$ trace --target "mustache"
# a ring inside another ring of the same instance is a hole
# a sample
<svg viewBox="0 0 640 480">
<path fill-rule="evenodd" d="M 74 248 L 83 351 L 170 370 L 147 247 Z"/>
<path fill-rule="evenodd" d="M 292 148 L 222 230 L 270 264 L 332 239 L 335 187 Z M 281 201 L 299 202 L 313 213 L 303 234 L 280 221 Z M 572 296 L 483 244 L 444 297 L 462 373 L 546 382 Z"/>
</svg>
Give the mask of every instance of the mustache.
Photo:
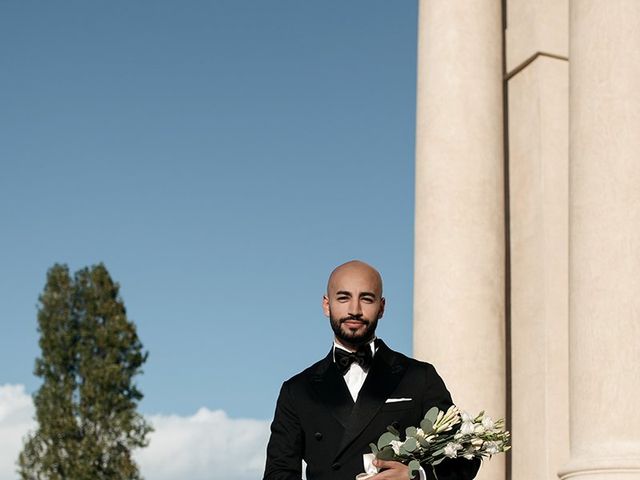
<svg viewBox="0 0 640 480">
<path fill-rule="evenodd" d="M 339 320 L 341 324 L 348 321 L 356 321 L 366 324 L 364 325 L 369 325 L 370 323 L 369 321 L 361 317 L 357 316 L 347 316 L 349 317 L 344 317 Z"/>
</svg>

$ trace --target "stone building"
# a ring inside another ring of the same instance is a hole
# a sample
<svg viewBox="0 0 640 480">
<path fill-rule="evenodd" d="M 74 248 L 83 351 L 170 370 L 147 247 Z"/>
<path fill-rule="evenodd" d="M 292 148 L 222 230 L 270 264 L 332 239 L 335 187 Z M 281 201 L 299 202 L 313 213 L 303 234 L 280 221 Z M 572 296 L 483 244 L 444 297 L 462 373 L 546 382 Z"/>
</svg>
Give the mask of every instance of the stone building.
<svg viewBox="0 0 640 480">
<path fill-rule="evenodd" d="M 478 478 L 485 480 L 640 479 L 640 197 L 640 0 L 420 0 L 419 18 L 416 156 L 414 356 L 435 363 L 449 384 L 457 404 L 471 411 L 483 410 L 507 418 L 513 439 L 513 451 L 485 463 Z"/>
</svg>

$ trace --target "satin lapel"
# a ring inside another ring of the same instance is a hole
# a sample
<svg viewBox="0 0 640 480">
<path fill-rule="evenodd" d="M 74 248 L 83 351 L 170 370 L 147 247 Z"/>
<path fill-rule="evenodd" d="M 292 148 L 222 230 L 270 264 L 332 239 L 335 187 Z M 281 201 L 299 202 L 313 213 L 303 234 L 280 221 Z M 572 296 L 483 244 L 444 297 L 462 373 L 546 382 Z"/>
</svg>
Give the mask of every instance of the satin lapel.
<svg viewBox="0 0 640 480">
<path fill-rule="evenodd" d="M 402 357 L 396 355 L 380 340 L 380 345 L 375 355 L 373 364 L 362 388 L 359 393 L 357 401 L 354 406 L 342 441 L 337 453 L 336 457 L 340 455 L 360 434 L 373 419 L 390 394 L 394 391 L 406 371 L 406 363 L 401 361 Z"/>
<path fill-rule="evenodd" d="M 312 385 L 319 398 L 341 425 L 346 428 L 353 410 L 354 403 L 344 380 L 336 367 L 332 357 L 332 351 L 328 356 L 322 361 L 312 376 Z"/>
</svg>

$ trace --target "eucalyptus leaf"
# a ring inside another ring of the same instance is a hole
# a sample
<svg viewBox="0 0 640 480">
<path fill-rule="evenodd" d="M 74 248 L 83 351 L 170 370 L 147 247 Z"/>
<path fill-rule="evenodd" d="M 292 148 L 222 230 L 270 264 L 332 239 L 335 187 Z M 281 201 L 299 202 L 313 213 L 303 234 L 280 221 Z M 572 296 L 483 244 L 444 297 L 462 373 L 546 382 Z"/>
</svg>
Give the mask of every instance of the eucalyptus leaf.
<svg viewBox="0 0 640 480">
<path fill-rule="evenodd" d="M 380 437 L 378 441 L 377 445 L 379 449 L 383 449 L 383 447 L 390 445 L 391 441 L 395 440 L 399 440 L 399 437 L 390 432 L 384 432 Z"/>
<path fill-rule="evenodd" d="M 442 457 L 438 459 L 433 462 L 432 463 L 433 466 L 440 464 L 445 458 L 446 457 Z"/>
<path fill-rule="evenodd" d="M 417 433 L 417 431 L 416 427 L 412 426 L 408 427 L 407 427 L 405 431 L 406 437 L 416 437 Z"/>
<path fill-rule="evenodd" d="M 426 441 L 426 438 L 422 437 L 418 437 L 417 439 L 421 446 L 426 448 L 427 447 L 429 446 L 429 442 Z"/>
<path fill-rule="evenodd" d="M 409 438 L 405 441 L 403 445 L 404 449 L 408 451 L 408 452 L 412 452 L 416 450 L 417 446 L 417 442 L 415 438 Z"/>
<path fill-rule="evenodd" d="M 427 411 L 424 418 L 429 420 L 432 424 L 434 424 L 437 418 L 438 412 L 439 414 L 439 410 L 438 408 L 434 406 Z"/>
<path fill-rule="evenodd" d="M 426 418 L 422 420 L 420 424 L 420 428 L 424 431 L 425 435 L 428 435 L 433 432 L 433 422 Z"/>
<path fill-rule="evenodd" d="M 374 443 L 370 443 L 369 445 L 373 454 L 377 454 L 377 453 L 379 450 L 376 444 Z"/>
<path fill-rule="evenodd" d="M 386 446 L 379 451 L 376 456 L 379 459 L 385 461 L 393 460 L 395 457 L 395 453 L 392 448 L 391 446 Z"/>
<path fill-rule="evenodd" d="M 397 436 L 398 437 L 400 436 L 400 432 L 392 425 L 390 425 L 387 427 L 387 431 Z"/>
<path fill-rule="evenodd" d="M 420 463 L 416 460 L 411 460 L 408 465 L 410 478 L 417 478 L 419 477 Z"/>
</svg>

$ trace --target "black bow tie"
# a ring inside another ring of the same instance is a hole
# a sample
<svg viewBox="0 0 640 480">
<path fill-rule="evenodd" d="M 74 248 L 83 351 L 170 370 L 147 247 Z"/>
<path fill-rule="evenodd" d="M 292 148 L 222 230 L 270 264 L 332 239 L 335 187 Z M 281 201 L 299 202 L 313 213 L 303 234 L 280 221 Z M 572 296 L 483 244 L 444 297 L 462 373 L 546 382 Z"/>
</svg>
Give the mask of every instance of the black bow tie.
<svg viewBox="0 0 640 480">
<path fill-rule="evenodd" d="M 343 376 L 349 369 L 352 363 L 356 362 L 366 371 L 371 365 L 373 358 L 370 344 L 366 344 L 359 347 L 356 352 L 349 352 L 340 348 L 334 347 L 334 355 L 336 366 Z"/>
</svg>

